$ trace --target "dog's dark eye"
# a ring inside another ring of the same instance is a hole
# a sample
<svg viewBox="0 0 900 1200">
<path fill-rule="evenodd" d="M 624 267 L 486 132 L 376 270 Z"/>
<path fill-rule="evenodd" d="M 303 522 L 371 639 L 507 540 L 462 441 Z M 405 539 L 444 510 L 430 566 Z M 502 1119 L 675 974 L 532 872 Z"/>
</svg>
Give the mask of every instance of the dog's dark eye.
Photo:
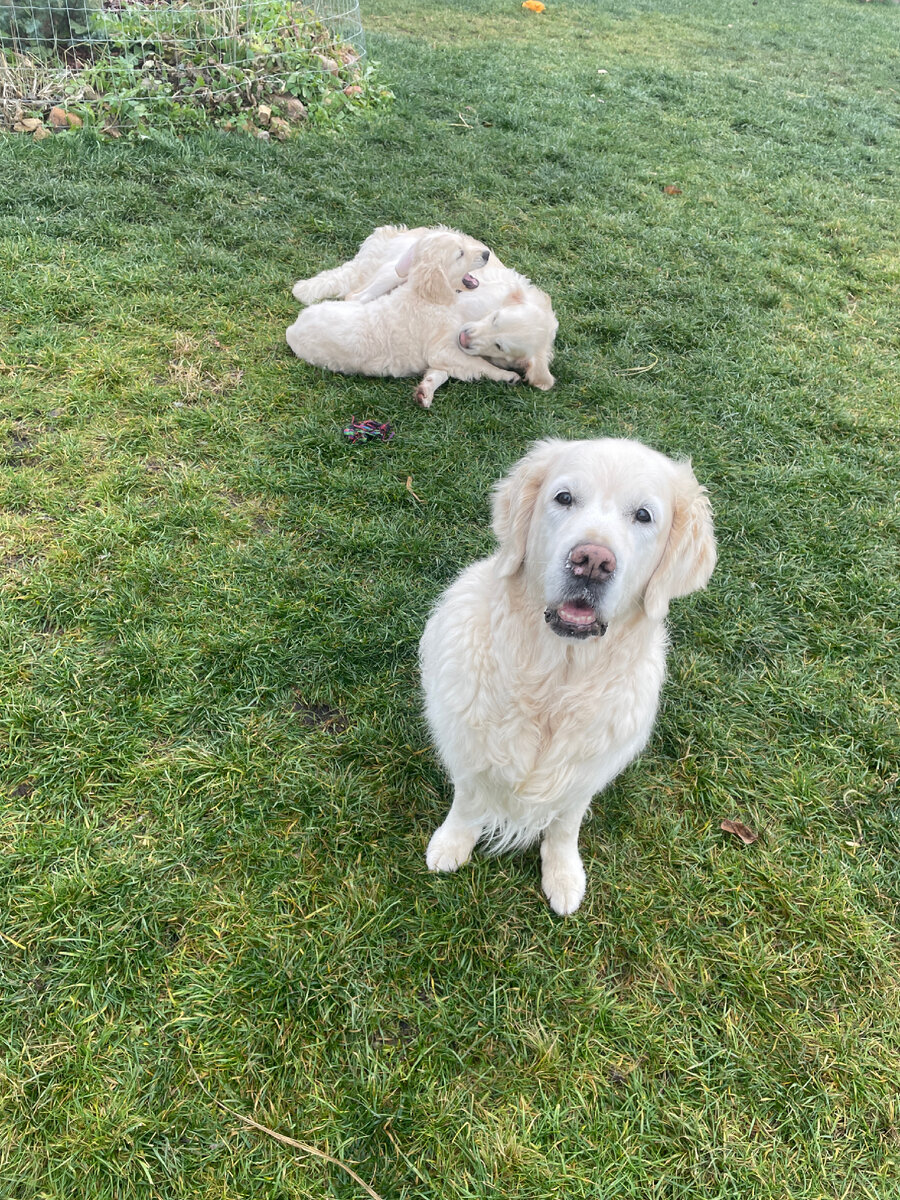
<svg viewBox="0 0 900 1200">
<path fill-rule="evenodd" d="M 502 351 L 502 347 L 500 343 L 499 342 L 495 342 L 495 346 L 497 349 Z"/>
<path fill-rule="evenodd" d="M 562 506 L 567 507 L 571 506 L 573 502 L 573 498 L 570 492 L 563 490 L 556 494 L 555 501 Z"/>
<path fill-rule="evenodd" d="M 642 523 L 648 523 L 652 522 L 652 514 L 647 509 L 642 507 L 635 511 L 634 516 L 635 521 Z"/>
</svg>

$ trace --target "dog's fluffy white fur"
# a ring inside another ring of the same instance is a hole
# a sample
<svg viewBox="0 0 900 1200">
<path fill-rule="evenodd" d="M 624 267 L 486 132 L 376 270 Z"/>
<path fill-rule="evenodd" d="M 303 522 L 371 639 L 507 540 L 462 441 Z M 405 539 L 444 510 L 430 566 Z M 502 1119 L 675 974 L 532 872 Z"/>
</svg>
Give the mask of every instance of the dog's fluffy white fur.
<svg viewBox="0 0 900 1200">
<path fill-rule="evenodd" d="M 542 390 L 549 390 L 556 382 L 549 369 L 558 325 L 549 296 L 526 277 L 502 264 L 493 256 L 480 274 L 478 290 L 457 295 L 454 305 L 455 312 L 465 320 L 457 333 L 457 342 L 466 353 L 490 359 L 497 365 L 514 369 L 523 373 L 528 383 Z"/>
<path fill-rule="evenodd" d="M 456 290 L 452 309 L 438 315 L 446 324 L 443 336 L 456 339 L 454 348 L 475 359 L 487 360 L 502 371 L 521 371 L 528 383 L 547 391 L 555 382 L 549 368 L 558 324 L 548 294 L 492 256 L 478 274 L 478 289 Z M 381 226 L 364 241 L 353 260 L 296 283 L 292 293 L 301 303 L 311 304 L 332 296 L 366 304 L 408 284 L 423 243 L 428 243 L 437 234 L 465 235 L 445 227 L 407 229 L 401 226 Z M 436 391 L 449 377 L 478 378 L 478 374 L 460 375 L 437 362 L 430 362 L 416 392 L 416 401 L 428 408 Z M 390 304 L 379 311 L 394 312 Z"/>
<path fill-rule="evenodd" d="M 458 320 L 451 315 L 456 290 L 479 286 L 472 272 L 483 267 L 491 254 L 482 244 L 455 232 L 435 231 L 416 241 L 409 252 L 408 276 L 403 285 L 367 303 L 356 300 L 324 301 L 304 309 L 286 332 L 286 340 L 297 356 L 313 364 L 339 372 L 398 377 L 433 371 L 464 380 L 486 377 L 502 382 L 519 382 L 515 371 L 501 369 L 486 359 L 464 351 L 457 341 Z"/>
<path fill-rule="evenodd" d="M 368 302 L 398 286 L 407 279 L 416 247 L 422 240 L 436 233 L 449 233 L 459 237 L 466 236 L 446 226 L 409 228 L 402 226 L 380 226 L 364 240 L 354 258 L 335 268 L 325 270 L 310 278 L 297 281 L 293 288 L 293 295 L 302 304 L 309 305 L 325 299 L 344 299 Z"/>
<path fill-rule="evenodd" d="M 436 747 L 452 781 L 455 795 L 447 818 L 431 837 L 426 856 L 429 869 L 450 872 L 466 862 L 480 838 L 494 850 L 526 845 L 541 838 L 542 887 L 557 914 L 575 912 L 584 897 L 586 877 L 578 849 L 579 827 L 592 799 L 642 751 L 652 731 L 665 672 L 668 601 L 706 586 L 717 558 L 709 502 L 688 462 L 677 462 L 633 440 L 540 441 L 494 489 L 493 527 L 499 546 L 493 555 L 468 567 L 441 597 L 423 632 L 420 651 L 426 714 Z"/>
</svg>

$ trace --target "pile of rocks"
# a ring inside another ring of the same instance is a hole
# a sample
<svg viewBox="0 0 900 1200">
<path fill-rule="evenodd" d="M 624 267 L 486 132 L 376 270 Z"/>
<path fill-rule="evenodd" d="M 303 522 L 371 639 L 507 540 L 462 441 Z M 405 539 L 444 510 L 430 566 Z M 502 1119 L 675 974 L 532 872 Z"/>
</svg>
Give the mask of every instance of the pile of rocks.
<svg viewBox="0 0 900 1200">
<path fill-rule="evenodd" d="M 30 135 L 37 142 L 64 130 L 82 127 L 82 119 L 75 113 L 58 106 L 49 106 L 46 115 L 36 116 L 34 107 L 24 108 L 18 103 L 5 101 L 0 108 L 0 129 Z"/>
</svg>

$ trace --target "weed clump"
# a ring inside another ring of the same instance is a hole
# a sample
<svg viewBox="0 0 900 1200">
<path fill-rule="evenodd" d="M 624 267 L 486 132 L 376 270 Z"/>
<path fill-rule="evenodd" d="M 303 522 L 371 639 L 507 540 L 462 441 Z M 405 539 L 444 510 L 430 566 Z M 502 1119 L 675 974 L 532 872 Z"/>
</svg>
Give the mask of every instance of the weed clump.
<svg viewBox="0 0 900 1200">
<path fill-rule="evenodd" d="M 135 0 L 0 0 L 0 128 L 41 137 L 63 129 L 90 124 L 115 137 L 129 130 L 164 127 L 180 133 L 210 127 L 243 130 L 263 138 L 287 139 L 306 122 L 337 124 L 356 112 L 390 100 L 392 94 L 378 83 L 376 65 L 366 61 L 352 42 L 340 38 L 313 11 L 291 0 L 269 0 L 180 3 Z"/>
</svg>

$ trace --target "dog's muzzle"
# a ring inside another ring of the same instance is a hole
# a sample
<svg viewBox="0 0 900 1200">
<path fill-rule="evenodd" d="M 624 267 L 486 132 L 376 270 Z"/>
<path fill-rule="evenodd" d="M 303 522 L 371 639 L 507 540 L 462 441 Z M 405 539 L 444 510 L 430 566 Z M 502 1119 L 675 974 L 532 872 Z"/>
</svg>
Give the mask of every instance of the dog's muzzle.
<svg viewBox="0 0 900 1200">
<path fill-rule="evenodd" d="M 605 635 L 607 627 L 600 614 L 600 596 L 616 570 L 617 564 L 615 553 L 608 547 L 595 543 L 581 543 L 572 548 L 566 560 L 566 572 L 569 577 L 569 584 L 562 602 L 545 610 L 545 620 L 559 636 L 583 639 Z"/>
<path fill-rule="evenodd" d="M 545 621 L 558 636 L 577 639 L 584 639 L 604 636 L 608 626 L 601 618 L 595 607 L 586 598 L 566 601 L 555 607 L 548 607 L 544 614 Z"/>
<path fill-rule="evenodd" d="M 466 273 L 462 278 L 463 287 L 469 290 L 476 290 L 479 286 L 479 281 L 475 276 L 470 273 Z M 473 270 L 481 269 L 487 263 L 490 257 L 490 251 L 486 249 L 481 252 L 481 262 L 476 264 L 473 268 Z"/>
</svg>

